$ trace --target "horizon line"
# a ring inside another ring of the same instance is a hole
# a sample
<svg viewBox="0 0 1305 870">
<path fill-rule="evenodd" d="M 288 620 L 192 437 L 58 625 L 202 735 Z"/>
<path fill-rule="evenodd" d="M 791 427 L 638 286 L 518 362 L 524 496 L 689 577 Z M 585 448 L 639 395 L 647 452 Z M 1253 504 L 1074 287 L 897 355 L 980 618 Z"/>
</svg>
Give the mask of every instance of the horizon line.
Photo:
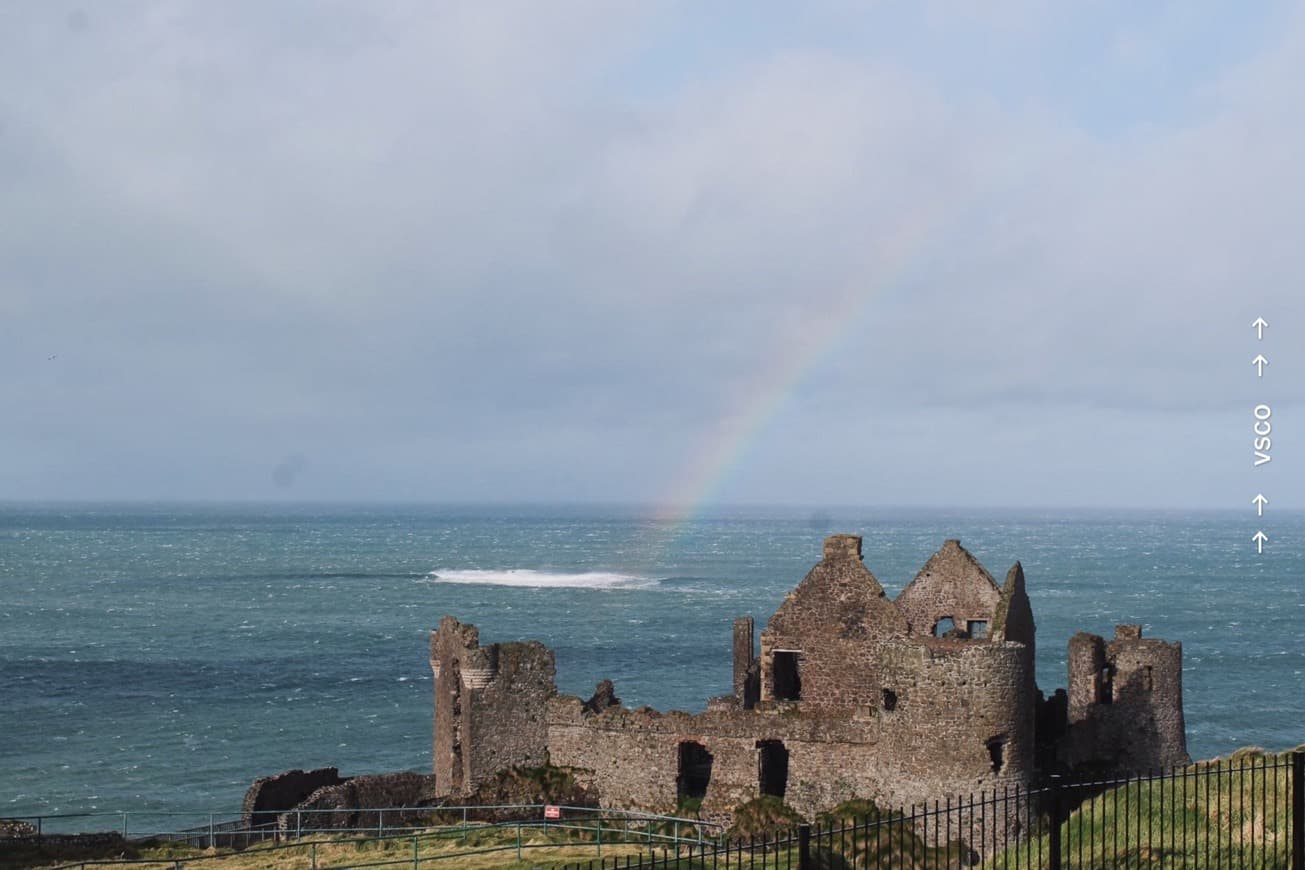
<svg viewBox="0 0 1305 870">
<path fill-rule="evenodd" d="M 652 500 L 614 499 L 547 500 L 541 499 L 430 499 L 362 497 L 358 498 L 311 498 L 307 499 L 250 497 L 120 497 L 70 497 L 0 498 L 0 506 L 133 506 L 166 505 L 184 506 L 349 507 L 525 508 L 530 507 L 635 509 L 657 514 L 667 506 Z M 994 503 L 884 502 L 880 503 L 781 501 L 723 501 L 696 505 L 695 510 L 704 512 L 775 509 L 818 513 L 849 510 L 962 511 L 1016 511 L 1151 512 L 1248 513 L 1247 519 L 1270 520 L 1250 515 L 1250 509 L 1227 505 L 1127 504 L 1079 503 Z M 1305 504 L 1275 507 L 1276 512 L 1305 512 Z"/>
</svg>

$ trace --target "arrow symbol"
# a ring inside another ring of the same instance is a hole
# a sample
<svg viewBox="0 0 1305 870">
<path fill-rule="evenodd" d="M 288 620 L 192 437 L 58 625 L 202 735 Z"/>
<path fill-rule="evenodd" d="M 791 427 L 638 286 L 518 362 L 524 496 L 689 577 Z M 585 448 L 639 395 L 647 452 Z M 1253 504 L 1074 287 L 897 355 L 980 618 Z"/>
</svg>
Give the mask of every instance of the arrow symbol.
<svg viewBox="0 0 1305 870">
<path fill-rule="evenodd" d="M 1264 366 L 1268 365 L 1269 361 L 1262 354 L 1259 354 L 1252 360 L 1252 364 L 1257 367 L 1257 377 L 1262 377 Z"/>
<path fill-rule="evenodd" d="M 1258 531 L 1253 537 L 1252 540 L 1256 542 L 1257 546 L 1257 554 L 1261 554 L 1263 549 L 1263 544 L 1269 539 L 1262 531 Z"/>
<path fill-rule="evenodd" d="M 1270 501 L 1261 494 L 1257 494 L 1257 496 L 1252 499 L 1252 503 L 1256 505 L 1257 509 L 1257 516 L 1262 517 L 1263 515 L 1263 508 Z"/>
<path fill-rule="evenodd" d="M 1251 325 L 1257 330 L 1257 340 L 1262 340 L 1264 328 L 1265 328 L 1270 324 L 1261 317 L 1258 317 Z"/>
</svg>

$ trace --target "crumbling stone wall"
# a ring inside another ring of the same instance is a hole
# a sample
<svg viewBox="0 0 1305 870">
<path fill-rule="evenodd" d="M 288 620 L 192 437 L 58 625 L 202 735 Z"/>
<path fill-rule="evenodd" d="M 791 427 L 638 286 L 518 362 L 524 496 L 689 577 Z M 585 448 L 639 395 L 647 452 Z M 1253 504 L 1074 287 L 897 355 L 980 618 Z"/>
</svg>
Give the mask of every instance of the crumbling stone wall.
<svg viewBox="0 0 1305 870">
<path fill-rule="evenodd" d="M 1108 643 L 1098 636 L 1082 632 L 1070 639 L 1070 682 L 1067 708 L 1068 727 L 1058 751 L 1059 759 L 1071 769 L 1115 776 L 1191 763 L 1186 748 L 1182 695 L 1182 644 L 1143 638 L 1140 625 L 1117 625 L 1115 639 Z"/>
<path fill-rule="evenodd" d="M 971 625 L 976 629 L 973 634 L 985 637 L 1002 594 L 991 574 L 955 539 L 947 539 L 940 550 L 930 557 L 917 575 L 899 594 L 894 603 L 907 619 L 912 635 L 933 635 L 938 621 L 950 617 L 959 631 L 969 635 Z"/>
<path fill-rule="evenodd" d="M 0 867 L 25 867 L 41 865 L 71 866 L 69 852 L 74 850 L 84 854 L 117 856 L 131 854 L 132 844 L 118 832 L 103 832 L 68 834 L 37 834 L 34 828 L 28 833 L 22 829 L 9 827 L 9 820 L 3 820 L 7 824 L 0 829 Z M 23 853 L 22 857 L 11 863 L 15 853 Z"/>
<path fill-rule="evenodd" d="M 289 770 L 279 774 L 257 778 L 247 790 L 242 803 L 242 818 L 245 824 L 250 826 L 275 825 L 277 813 L 294 808 L 315 791 L 326 786 L 334 786 L 344 782 L 335 766 L 306 771 L 299 769 Z"/>
<path fill-rule="evenodd" d="M 808 816 L 852 798 L 872 798 L 884 806 L 904 806 L 992 789 L 1035 786 L 1046 760 L 1083 769 L 1108 762 L 1114 775 L 1187 760 L 1181 709 L 1181 646 L 1141 638 L 1140 627 L 1123 625 L 1109 644 L 1093 634 L 1075 635 L 1069 646 L 1070 689 L 1043 703 L 1034 676 L 1035 626 L 1021 563 L 1014 564 L 1001 587 L 957 540 L 948 540 L 893 602 L 861 560 L 861 538 L 838 534 L 825 540 L 823 557 L 782 604 L 761 635 L 761 659 L 753 659 L 753 619 L 743 616 L 733 624 L 733 694 L 712 699 L 700 714 L 623 708 L 608 682 L 588 701 L 555 693 L 552 652 L 535 643 L 480 645 L 476 629 L 446 616 L 432 636 L 431 657 L 436 679 L 435 776 L 438 793 L 465 795 L 501 768 L 549 761 L 575 770 L 576 780 L 605 806 L 673 812 L 687 781 L 705 792 L 702 811 L 716 820 L 764 792 L 782 790 L 786 803 Z M 935 638 L 934 625 L 944 615 L 953 618 L 961 631 Z M 983 637 L 967 636 L 965 629 L 984 624 Z"/>
<path fill-rule="evenodd" d="M 37 828 L 26 821 L 14 819 L 6 819 L 0 818 L 0 839 L 23 838 L 35 837 L 38 835 Z"/>
<path fill-rule="evenodd" d="M 872 756 L 878 737 L 875 721 L 805 714 L 793 709 L 759 711 L 710 711 L 698 714 L 612 708 L 597 716 L 584 714 L 576 698 L 558 697 L 551 706 L 550 747 L 553 763 L 585 768 L 589 784 L 597 790 L 604 806 L 672 812 L 676 806 L 680 742 L 692 741 L 712 754 L 712 771 L 702 809 L 707 816 L 726 817 L 735 807 L 760 795 L 760 744 L 770 741 L 781 742 L 790 755 L 784 800 L 804 812 L 813 813 L 866 792 L 878 782 Z"/>
<path fill-rule="evenodd" d="M 431 636 L 431 664 L 435 682 L 434 771 L 438 795 L 468 795 L 499 770 L 515 766 L 537 767 L 547 761 L 547 702 L 556 693 L 554 652 L 536 641 L 503 643 L 480 647 L 478 630 L 446 615 Z"/>
<path fill-rule="evenodd" d="M 778 741 L 789 754 L 785 802 L 810 815 L 856 797 L 872 797 L 886 805 L 908 804 L 998 784 L 1029 786 L 1033 776 L 1033 702 L 1024 699 L 1031 662 L 1022 646 L 1014 643 L 969 644 L 955 641 L 934 641 L 930 647 L 895 638 L 880 648 L 885 677 L 901 689 L 898 705 L 891 712 L 861 708 L 839 712 L 763 702 L 755 711 L 715 709 L 696 715 L 612 708 L 599 715 L 586 715 L 579 699 L 563 695 L 551 703 L 549 745 L 553 763 L 584 768 L 604 805 L 672 811 L 675 807 L 680 742 L 693 741 L 712 753 L 713 763 L 703 811 L 721 815 L 761 794 L 761 743 Z M 1003 763 L 994 770 L 990 743 L 999 739 Z"/>
<path fill-rule="evenodd" d="M 907 634 L 907 620 L 885 596 L 883 588 L 862 562 L 860 536 L 836 535 L 825 539 L 824 558 L 808 573 L 795 590 L 788 595 L 761 635 L 761 701 L 775 701 L 783 695 L 777 690 L 778 654 L 796 655 L 801 704 L 807 709 L 875 708 L 880 695 L 879 664 L 875 655 L 875 640 Z"/>
<path fill-rule="evenodd" d="M 1008 572 L 999 600 L 994 612 L 990 635 L 994 641 L 1011 641 L 1023 644 L 1028 648 L 1031 660 L 1036 661 L 1036 630 L 1030 601 L 1025 588 L 1025 580 L 1022 565 L 1018 560 Z"/>
<path fill-rule="evenodd" d="M 391 773 L 356 776 L 336 784 L 328 785 L 318 789 L 279 817 L 278 826 L 285 831 L 325 829 L 378 829 L 382 815 L 368 810 L 432 806 L 437 802 L 435 791 L 435 776 L 412 772 Z M 385 824 L 397 825 L 418 821 L 422 814 L 390 812 L 384 815 Z"/>
</svg>

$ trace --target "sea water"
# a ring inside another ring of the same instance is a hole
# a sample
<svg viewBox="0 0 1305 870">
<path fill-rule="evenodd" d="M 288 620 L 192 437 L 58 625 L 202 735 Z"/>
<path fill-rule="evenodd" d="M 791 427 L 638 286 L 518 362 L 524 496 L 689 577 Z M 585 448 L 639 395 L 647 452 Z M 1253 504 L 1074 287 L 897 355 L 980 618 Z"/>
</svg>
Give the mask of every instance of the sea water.
<svg viewBox="0 0 1305 870">
<path fill-rule="evenodd" d="M 863 509 L 725 509 L 672 521 L 627 507 L 413 507 L 0 505 L 0 816 L 159 809 L 233 813 L 252 778 L 295 767 L 338 766 L 344 775 L 431 767 L 432 708 L 428 632 L 445 613 L 479 626 L 483 642 L 536 638 L 556 650 L 559 690 L 587 697 L 598 680 L 611 677 L 624 704 L 702 711 L 708 697 L 731 692 L 731 620 L 751 613 L 761 626 L 817 560 L 826 533 L 862 534 L 865 562 L 891 596 L 902 588 L 946 538 L 958 537 L 1000 582 L 1016 559 L 1023 563 L 1037 627 L 1039 686 L 1047 693 L 1066 684 L 1066 641 L 1080 629 L 1111 637 L 1115 623 L 1142 623 L 1147 636 L 1182 642 L 1188 747 L 1195 758 L 1225 754 L 1245 744 L 1280 750 L 1305 742 L 1305 646 L 1299 641 L 1305 616 L 1305 514 L 1274 514 L 1264 555 L 1255 554 L 1253 513 L 1024 512 Z"/>
</svg>

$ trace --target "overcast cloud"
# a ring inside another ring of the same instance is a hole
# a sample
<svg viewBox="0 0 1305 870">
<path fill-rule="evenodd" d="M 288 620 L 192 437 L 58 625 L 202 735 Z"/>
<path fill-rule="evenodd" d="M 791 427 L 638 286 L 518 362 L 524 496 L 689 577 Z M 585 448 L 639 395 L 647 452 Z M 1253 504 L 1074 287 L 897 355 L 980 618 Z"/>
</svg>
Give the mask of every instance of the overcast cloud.
<svg viewBox="0 0 1305 870">
<path fill-rule="evenodd" d="M 810 504 L 1242 506 L 1261 488 L 1284 507 L 1301 491 L 1305 428 L 1305 257 L 1300 218 L 1305 201 L 1305 17 L 1290 4 L 990 4 L 826 2 L 798 14 L 785 4 L 99 2 L 82 6 L 41 1 L 0 5 L 0 499 L 376 499 L 660 502 L 697 495 L 717 468 L 728 469 L 710 495 L 728 501 Z M 1272 404 L 1275 461 L 1251 471 L 1251 408 Z M 1262 314 L 1272 325 L 1258 343 L 1250 323 Z M 1250 359 L 1262 350 L 1271 363 L 1259 380 Z"/>
</svg>

